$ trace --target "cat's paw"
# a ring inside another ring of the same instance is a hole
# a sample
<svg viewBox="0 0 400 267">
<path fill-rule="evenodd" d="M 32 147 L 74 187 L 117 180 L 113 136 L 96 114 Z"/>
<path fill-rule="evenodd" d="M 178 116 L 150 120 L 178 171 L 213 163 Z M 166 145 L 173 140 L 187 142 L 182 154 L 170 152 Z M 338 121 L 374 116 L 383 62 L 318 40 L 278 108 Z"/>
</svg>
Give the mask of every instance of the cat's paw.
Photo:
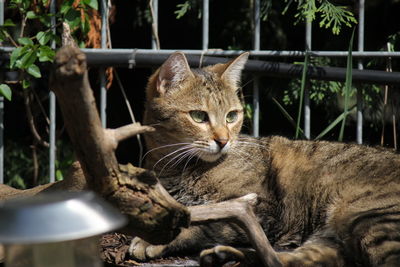
<svg viewBox="0 0 400 267">
<path fill-rule="evenodd" d="M 162 257 L 166 248 L 166 245 L 152 245 L 138 237 L 135 237 L 131 242 L 128 252 L 130 257 L 136 260 L 143 261 L 149 260 Z"/>
<path fill-rule="evenodd" d="M 239 250 L 229 246 L 223 246 L 219 245 L 212 248 L 208 249 L 202 251 L 200 255 L 200 266 L 202 267 L 233 266 L 244 266 L 240 264 L 245 259 L 245 255 Z"/>
</svg>

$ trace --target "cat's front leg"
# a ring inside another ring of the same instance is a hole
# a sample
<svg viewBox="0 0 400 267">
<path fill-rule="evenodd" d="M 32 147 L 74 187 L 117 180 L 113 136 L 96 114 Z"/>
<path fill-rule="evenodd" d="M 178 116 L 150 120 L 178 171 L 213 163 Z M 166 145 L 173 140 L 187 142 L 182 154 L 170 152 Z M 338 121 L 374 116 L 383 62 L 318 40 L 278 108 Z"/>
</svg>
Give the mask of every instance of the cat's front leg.
<svg viewBox="0 0 400 267">
<path fill-rule="evenodd" d="M 132 240 L 128 251 L 131 257 L 137 260 L 143 261 L 152 260 L 150 259 L 160 258 L 164 256 L 181 254 L 189 252 L 195 252 L 202 249 L 204 244 L 201 232 L 201 230 L 196 226 L 186 229 L 182 229 L 181 233 L 173 241 L 168 244 L 164 245 L 153 245 L 147 242 L 140 238 L 136 237 Z"/>
<path fill-rule="evenodd" d="M 164 251 L 166 250 L 167 245 L 152 245 L 149 243 L 141 239 L 142 238 L 135 237 L 131 242 L 128 252 L 131 257 L 137 260 L 144 261 L 151 259 L 160 258 L 164 255 Z"/>
<path fill-rule="evenodd" d="M 185 255 L 199 253 L 204 249 L 213 247 L 219 244 L 232 245 L 242 245 L 247 243 L 247 241 L 242 230 L 237 225 L 224 223 L 211 223 L 207 225 L 192 226 L 186 229 L 183 229 L 176 239 L 166 245 L 152 245 L 145 241 L 139 238 L 134 238 L 131 243 L 129 250 L 129 253 L 131 257 L 137 260 L 144 261 L 165 256 L 174 255 Z"/>
</svg>

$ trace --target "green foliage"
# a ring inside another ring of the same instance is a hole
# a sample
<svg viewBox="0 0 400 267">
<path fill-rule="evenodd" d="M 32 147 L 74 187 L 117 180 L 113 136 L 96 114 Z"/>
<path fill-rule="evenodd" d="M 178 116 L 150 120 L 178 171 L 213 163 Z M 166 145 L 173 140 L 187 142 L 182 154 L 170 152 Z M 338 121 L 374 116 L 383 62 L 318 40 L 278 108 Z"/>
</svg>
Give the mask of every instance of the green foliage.
<svg viewBox="0 0 400 267">
<path fill-rule="evenodd" d="M 321 28 L 325 27 L 326 28 L 332 28 L 333 34 L 339 34 L 341 29 L 343 25 L 351 27 L 358 22 L 354 17 L 353 13 L 348 10 L 343 6 L 336 6 L 328 1 L 324 0 L 321 4 L 317 11 L 317 12 L 321 13 L 321 20 L 319 24 Z"/>
<path fill-rule="evenodd" d="M 56 32 L 56 28 L 64 21 L 68 23 L 75 37 L 80 39 L 87 34 L 90 28 L 88 13 L 89 9 L 98 9 L 98 4 L 97 0 L 86 0 L 80 1 L 76 7 L 73 6 L 74 0 L 63 1 L 59 12 L 55 14 L 49 13 L 48 0 L 35 1 L 31 0 L 10 0 L 7 8 L 15 10 L 21 19 L 20 23 L 15 23 L 11 20 L 7 19 L 4 24 L 0 26 L 0 42 L 8 42 L 15 47 L 10 56 L 9 68 L 12 70 L 17 70 L 21 72 L 21 83 L 23 88 L 28 88 L 31 84 L 30 79 L 35 78 L 41 78 L 42 74 L 38 63 L 51 62 L 54 60 L 55 52 L 52 46 L 60 43 L 60 39 Z M 11 101 L 11 90 L 6 84 L 0 84 L 0 94 Z M 30 35 L 26 28 L 31 24 L 35 25 L 35 30 L 36 34 Z M 20 31 L 20 35 L 15 42 L 13 36 L 13 32 Z M 21 25 L 21 29 L 16 29 L 17 25 Z M 54 19 L 54 24 L 50 23 Z M 83 14 L 83 20 L 81 14 Z"/>
<path fill-rule="evenodd" d="M 0 87 L 0 94 L 4 96 L 7 100 L 11 101 L 12 95 L 12 94 L 11 90 L 9 86 L 5 84 L 1 84 Z"/>
<path fill-rule="evenodd" d="M 180 19 L 192 10 L 198 10 L 198 14 L 197 18 L 201 18 L 201 2 L 198 1 L 200 0 L 185 0 L 183 3 L 179 4 L 177 4 L 176 8 L 177 8 L 174 12 L 175 16 L 176 14 L 176 19 Z"/>
<path fill-rule="evenodd" d="M 189 10 L 191 9 L 191 6 L 189 1 L 185 1 L 184 3 L 176 5 L 177 9 L 177 10 L 174 11 L 174 14 L 176 14 L 176 18 L 179 19 L 185 15 L 188 11 Z"/>
<path fill-rule="evenodd" d="M 48 160 L 48 150 L 36 147 L 37 155 L 37 159 L 39 164 L 38 169 L 38 177 L 37 184 L 34 184 L 33 178 L 34 174 L 34 166 L 32 158 L 32 149 L 21 142 L 10 142 L 10 141 L 5 144 L 5 153 L 7 156 L 4 163 L 5 167 L 5 183 L 16 188 L 23 189 L 40 184 L 48 183 L 49 165 L 47 164 Z M 63 159 L 55 161 L 56 173 L 56 180 L 63 180 L 69 168 L 74 161 L 73 151 L 71 145 L 65 141 L 59 140 L 57 143 L 57 158 Z M 44 164 L 40 163 L 47 162 Z"/>
<path fill-rule="evenodd" d="M 357 89 L 352 86 L 352 70 L 353 66 L 352 61 L 352 49 L 354 34 L 354 30 L 349 44 L 347 62 L 345 83 L 337 82 L 330 82 L 309 80 L 310 99 L 315 103 L 319 105 L 324 105 L 325 107 L 332 108 L 333 104 L 328 103 L 335 99 L 343 97 L 343 112 L 330 123 L 315 139 L 321 139 L 332 130 L 340 123 L 341 123 L 338 140 L 343 142 L 344 131 L 347 118 L 356 107 L 355 101 L 352 102 L 351 96 L 356 96 Z M 296 129 L 296 139 L 301 133 L 301 129 L 299 123 L 303 106 L 302 101 L 303 103 L 302 97 L 304 92 L 304 88 L 306 80 L 305 74 L 307 70 L 308 63 L 307 56 L 304 63 L 303 75 L 301 80 L 296 80 L 291 83 L 291 90 L 286 90 L 284 94 L 283 101 L 286 105 L 293 105 L 297 101 L 299 101 L 299 109 L 297 115 L 297 124 L 295 124 L 293 119 L 286 110 L 275 98 L 273 100 L 285 117 Z M 370 108 L 377 104 L 377 99 L 379 99 L 380 89 L 377 85 L 363 85 L 358 88 L 358 90 L 362 90 L 365 106 Z M 326 62 L 327 59 L 317 58 L 312 60 L 312 66 L 317 62 Z"/>
<path fill-rule="evenodd" d="M 353 13 L 345 6 L 340 6 L 332 4 L 329 0 L 285 0 L 287 3 L 286 7 L 283 12 L 284 15 L 288 9 L 292 4 L 293 2 L 297 3 L 296 10 L 297 8 L 297 12 L 295 16 L 297 18 L 297 22 L 302 21 L 314 21 L 319 14 L 320 18 L 319 25 L 322 28 L 331 28 L 333 34 L 339 34 L 343 26 L 351 27 L 357 23 Z"/>
<path fill-rule="evenodd" d="M 326 105 L 327 103 L 335 101 L 338 95 L 344 95 L 343 90 L 344 84 L 343 82 L 333 81 L 308 80 L 309 92 L 310 100 L 317 105 Z M 301 79 L 295 79 L 290 82 L 287 90 L 284 90 L 284 92 L 282 100 L 284 105 L 294 105 L 298 101 L 301 87 Z M 309 66 L 330 66 L 338 64 L 333 60 L 329 58 L 321 57 L 314 58 L 310 58 Z M 350 97 L 354 96 L 356 92 L 356 88 L 352 87 L 350 91 Z M 371 99 L 374 95 L 367 93 L 365 96 L 368 103 Z M 379 90 L 378 86 L 372 91 Z M 362 86 L 368 86 L 367 84 Z M 368 92 L 371 90 L 368 88 Z M 300 62 L 299 64 L 304 64 Z"/>
<path fill-rule="evenodd" d="M 282 13 L 285 14 L 292 4 L 296 2 L 296 8 L 297 12 L 295 15 L 296 23 L 303 21 L 313 21 L 319 17 L 319 26 L 322 28 L 331 28 L 333 34 L 339 34 L 343 26 L 352 27 L 357 23 L 353 13 L 345 6 L 336 5 L 327 0 L 284 0 L 287 4 Z M 199 10 L 199 19 L 201 16 L 201 0 L 186 0 L 176 6 L 175 14 L 177 19 L 180 19 L 192 10 Z M 273 7 L 273 0 L 261 0 L 260 5 L 260 18 L 264 21 L 266 21 Z"/>
<path fill-rule="evenodd" d="M 265 1 L 261 1 L 260 6 L 260 19 L 263 21 L 267 21 L 268 17 L 269 13 L 270 14 L 272 7 L 272 0 L 263 0 Z"/>
</svg>

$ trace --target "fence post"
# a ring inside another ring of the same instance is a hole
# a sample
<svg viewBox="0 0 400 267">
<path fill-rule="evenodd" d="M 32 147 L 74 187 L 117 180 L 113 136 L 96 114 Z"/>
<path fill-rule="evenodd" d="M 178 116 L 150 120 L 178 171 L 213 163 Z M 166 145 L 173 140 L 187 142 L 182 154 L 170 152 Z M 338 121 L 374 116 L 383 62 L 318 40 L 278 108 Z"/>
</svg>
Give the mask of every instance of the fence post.
<svg viewBox="0 0 400 267">
<path fill-rule="evenodd" d="M 0 99 L 0 184 L 4 184 L 4 97 L 1 96 Z M 4 4 L 5 0 L 0 0 L 0 25 L 4 25 Z"/>
<path fill-rule="evenodd" d="M 304 90 L 304 135 L 306 139 L 310 139 L 311 135 L 311 119 L 310 100 L 309 87 L 309 83 L 307 82 L 305 87 Z M 311 51 L 312 47 L 312 21 L 307 19 L 306 25 L 305 40 L 306 51 Z"/>
<path fill-rule="evenodd" d="M 252 76 L 254 77 L 253 86 L 253 136 L 255 137 L 259 137 L 259 126 L 260 112 L 259 97 L 260 99 L 259 92 L 259 78 L 256 76 Z M 254 0 L 253 21 L 254 25 L 253 40 L 253 50 L 255 51 L 259 51 L 260 49 L 260 0 Z"/>
<path fill-rule="evenodd" d="M 100 79 L 100 114 L 102 126 L 104 128 L 106 128 L 106 123 L 107 119 L 106 114 L 107 100 L 106 81 L 105 70 L 104 66 L 99 69 Z M 106 50 L 107 46 L 107 32 L 108 14 L 108 10 L 107 1 L 105 0 L 101 0 L 101 48 Z"/>
<path fill-rule="evenodd" d="M 357 91 L 357 143 L 362 145 L 363 141 L 363 94 L 361 88 L 358 88 Z M 364 49 L 364 22 L 365 0 L 360 0 L 359 3 L 359 16 L 358 37 L 358 51 L 363 53 Z M 362 71 L 363 67 L 362 59 L 358 59 L 358 69 Z"/>
<path fill-rule="evenodd" d="M 51 183 L 55 181 L 55 172 L 56 150 L 56 98 L 54 92 L 50 91 L 49 94 L 49 115 L 50 121 L 49 144 L 49 182 Z M 51 0 L 50 5 L 50 13 L 55 15 L 56 11 L 56 5 L 55 0 Z M 51 22 L 53 34 L 56 34 L 55 27 L 56 23 L 55 16 L 51 16 Z M 56 44 L 54 40 L 51 44 L 52 49 L 56 49 Z"/>
</svg>

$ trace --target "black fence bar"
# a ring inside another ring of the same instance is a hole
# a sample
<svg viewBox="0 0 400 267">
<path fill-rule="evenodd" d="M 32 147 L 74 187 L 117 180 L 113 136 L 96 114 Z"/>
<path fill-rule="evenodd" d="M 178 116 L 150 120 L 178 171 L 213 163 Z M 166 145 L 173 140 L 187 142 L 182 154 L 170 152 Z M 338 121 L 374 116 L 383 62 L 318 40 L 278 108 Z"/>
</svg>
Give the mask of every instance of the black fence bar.
<svg viewBox="0 0 400 267">
<path fill-rule="evenodd" d="M 120 53 L 116 54 L 96 53 L 87 53 L 88 64 L 92 66 L 109 66 L 139 68 L 153 68 L 159 66 L 168 58 L 168 54 L 152 54 L 130 53 Z M 256 60 L 249 60 L 245 67 L 245 71 L 255 73 L 266 76 L 282 77 L 287 78 L 297 78 L 301 77 L 303 66 L 299 64 L 294 64 Z M 377 70 L 361 70 L 353 69 L 352 73 L 354 82 L 388 85 L 393 85 L 400 84 L 400 72 L 389 72 Z M 320 80 L 341 81 L 345 81 L 346 69 L 338 67 L 322 67 L 308 66 L 308 78 Z M 226 62 L 230 60 L 229 58 L 215 57 L 206 56 L 202 57 L 195 55 L 187 55 L 188 62 L 193 67 L 198 67 L 200 64 L 200 60 L 202 60 L 201 65 L 203 66 Z"/>
</svg>

